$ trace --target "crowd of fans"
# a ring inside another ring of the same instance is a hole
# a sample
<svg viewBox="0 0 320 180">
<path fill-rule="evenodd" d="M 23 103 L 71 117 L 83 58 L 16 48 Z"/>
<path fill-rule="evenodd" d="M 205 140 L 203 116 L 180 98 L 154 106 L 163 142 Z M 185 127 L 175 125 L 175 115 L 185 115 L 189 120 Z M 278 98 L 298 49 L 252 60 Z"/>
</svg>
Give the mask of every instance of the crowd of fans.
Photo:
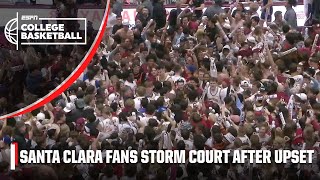
<svg viewBox="0 0 320 180">
<path fill-rule="evenodd" d="M 241 3 L 233 3 L 228 10 L 221 7 L 221 0 L 215 0 L 213 5 L 203 11 L 202 0 L 189 1 L 186 5 L 177 0 L 175 9 L 170 12 L 167 20 L 163 0 L 155 0 L 139 7 L 134 27 L 129 27 L 129 23 L 122 20 L 121 15 L 110 12 L 107 30 L 98 51 L 85 71 L 73 85 L 59 97 L 50 103 L 39 109 L 21 116 L 5 120 L 1 125 L 1 147 L 0 179 L 60 179 L 113 179 L 186 179 L 264 179 L 319 179 L 319 157 L 320 103 L 319 99 L 320 83 L 319 61 L 320 59 L 318 35 L 320 31 L 319 19 L 313 18 L 311 27 L 305 28 L 297 27 L 297 17 L 293 8 L 296 4 L 295 0 L 286 0 L 286 12 L 272 12 L 272 1 L 251 2 L 247 8 Z M 66 149 L 82 150 L 117 150 L 132 149 L 140 151 L 144 149 L 153 150 L 196 150 L 211 149 L 215 150 L 234 149 L 272 150 L 279 149 L 314 149 L 313 164 L 248 164 L 156 164 L 52 164 L 44 166 L 20 165 L 18 171 L 8 172 L 9 149 L 11 141 L 17 141 L 20 149 L 56 149 L 62 151 Z M 51 68 L 56 77 L 63 78 L 66 71 L 72 71 L 74 64 L 86 51 L 78 46 L 75 53 L 67 53 L 66 61 L 61 61 L 66 49 L 47 53 L 47 59 L 51 57 L 61 64 L 60 68 Z M 43 70 L 35 68 L 27 75 L 38 74 L 47 74 Z M 25 54 L 35 54 L 33 48 L 28 48 Z M 257 13 L 259 6 L 263 9 L 262 14 Z M 39 90 L 46 86 L 39 86 L 33 88 Z M 276 17 L 274 21 L 270 21 L 272 16 Z M 20 97 L 18 92 L 14 97 Z"/>
</svg>

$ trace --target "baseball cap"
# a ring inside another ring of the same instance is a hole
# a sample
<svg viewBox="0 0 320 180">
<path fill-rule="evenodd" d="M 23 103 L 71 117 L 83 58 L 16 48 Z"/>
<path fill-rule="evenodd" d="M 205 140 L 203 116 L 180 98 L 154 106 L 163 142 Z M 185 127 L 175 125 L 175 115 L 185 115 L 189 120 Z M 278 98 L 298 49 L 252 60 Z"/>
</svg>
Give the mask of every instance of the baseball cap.
<svg viewBox="0 0 320 180">
<path fill-rule="evenodd" d="M 67 103 L 66 107 L 62 110 L 64 110 L 64 112 L 68 113 L 74 109 L 75 109 L 75 105 L 72 103 Z"/>
<path fill-rule="evenodd" d="M 122 24 L 124 25 L 122 26 L 129 26 L 130 25 L 128 20 L 124 20 Z"/>
<path fill-rule="evenodd" d="M 256 41 L 254 37 L 253 36 L 249 36 L 247 39 L 247 43 L 248 42 L 256 44 Z"/>
<path fill-rule="evenodd" d="M 302 101 L 306 101 L 307 99 L 307 95 L 304 93 L 299 93 L 295 95 L 300 98 Z"/>
<path fill-rule="evenodd" d="M 118 100 L 118 98 L 117 94 L 113 93 L 111 93 L 108 97 L 109 102 L 112 102 Z"/>
<path fill-rule="evenodd" d="M 62 99 L 61 99 L 56 102 L 56 106 L 61 106 L 63 109 L 66 105 L 66 104 L 64 100 Z"/>
<path fill-rule="evenodd" d="M 191 72 L 194 73 L 196 70 L 197 69 L 196 66 L 192 65 L 187 65 L 187 69 Z"/>
<path fill-rule="evenodd" d="M 85 123 L 86 122 L 84 118 L 80 118 L 76 120 L 76 130 L 78 131 L 82 131 L 84 127 Z"/>
<path fill-rule="evenodd" d="M 108 93 L 110 94 L 115 92 L 115 88 L 113 86 L 109 86 L 108 89 Z"/>
<path fill-rule="evenodd" d="M 251 87 L 252 86 L 248 81 L 244 80 L 242 81 L 241 82 L 240 86 L 243 87 Z"/>
<path fill-rule="evenodd" d="M 223 48 L 223 49 L 227 49 L 230 50 L 231 49 L 229 45 L 225 45 Z"/>
<path fill-rule="evenodd" d="M 83 99 L 77 99 L 75 102 L 76 107 L 80 109 L 84 108 L 85 107 L 85 103 Z"/>
<path fill-rule="evenodd" d="M 7 135 L 3 137 L 3 142 L 6 144 L 11 144 L 11 140 L 10 136 Z"/>
<path fill-rule="evenodd" d="M 45 118 L 45 114 L 41 112 L 37 114 L 36 118 L 39 122 L 39 120 L 44 120 Z"/>
</svg>

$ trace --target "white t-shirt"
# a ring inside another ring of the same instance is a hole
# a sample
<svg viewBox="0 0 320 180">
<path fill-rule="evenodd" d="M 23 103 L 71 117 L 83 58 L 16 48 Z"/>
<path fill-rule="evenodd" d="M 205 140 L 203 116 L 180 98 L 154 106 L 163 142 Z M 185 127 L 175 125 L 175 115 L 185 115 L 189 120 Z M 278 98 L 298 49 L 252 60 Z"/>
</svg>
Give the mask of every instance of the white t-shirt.
<svg viewBox="0 0 320 180">
<path fill-rule="evenodd" d="M 134 80 L 132 83 L 127 81 L 125 81 L 124 85 L 127 86 L 129 86 L 134 92 L 137 86 L 136 82 Z"/>
<path fill-rule="evenodd" d="M 183 140 L 185 144 L 186 150 L 192 150 L 193 148 L 193 142 L 189 139 L 187 140 Z"/>
<path fill-rule="evenodd" d="M 71 102 L 74 103 L 77 98 L 77 96 L 75 95 L 70 95 L 69 97 Z"/>
<path fill-rule="evenodd" d="M 181 77 L 183 76 L 177 75 L 173 75 L 175 76 L 171 76 L 171 77 L 174 83 L 175 82 L 179 80 L 183 80 L 185 84 L 186 82 L 185 78 Z"/>
<path fill-rule="evenodd" d="M 206 140 L 205 145 L 211 148 L 213 148 L 213 139 L 211 136 L 208 140 L 207 138 L 207 142 Z"/>
<path fill-rule="evenodd" d="M 134 99 L 135 105 L 135 109 L 139 110 L 141 107 L 141 100 L 145 97 L 137 97 Z"/>
<path fill-rule="evenodd" d="M 292 77 L 295 81 L 294 87 L 299 86 L 301 86 L 303 83 L 303 76 L 301 75 L 297 75 Z"/>
<path fill-rule="evenodd" d="M 220 96 L 221 100 L 223 100 L 224 102 L 224 98 L 227 96 L 228 88 L 229 87 L 221 89 Z"/>
<path fill-rule="evenodd" d="M 157 100 L 160 96 L 159 94 L 153 93 L 151 97 L 148 98 L 149 101 Z"/>
<path fill-rule="evenodd" d="M 110 133 L 116 130 L 116 128 L 114 124 L 118 123 L 115 121 L 117 120 L 105 119 L 104 120 L 100 120 L 99 124 L 100 124 L 103 129 L 103 132 L 110 132 Z"/>
<path fill-rule="evenodd" d="M 113 13 L 110 13 L 108 17 L 107 28 L 112 28 L 117 22 L 116 15 L 117 17 L 117 15 Z"/>
<path fill-rule="evenodd" d="M 221 95 L 220 93 L 221 99 L 223 102 L 224 100 L 224 99 L 227 95 L 228 91 L 228 87 L 225 88 L 224 87 L 221 91 Z M 243 88 L 239 87 L 239 89 L 234 93 L 241 94 L 242 94 L 244 90 Z M 229 93 L 230 95 L 231 93 L 231 89 Z"/>
</svg>

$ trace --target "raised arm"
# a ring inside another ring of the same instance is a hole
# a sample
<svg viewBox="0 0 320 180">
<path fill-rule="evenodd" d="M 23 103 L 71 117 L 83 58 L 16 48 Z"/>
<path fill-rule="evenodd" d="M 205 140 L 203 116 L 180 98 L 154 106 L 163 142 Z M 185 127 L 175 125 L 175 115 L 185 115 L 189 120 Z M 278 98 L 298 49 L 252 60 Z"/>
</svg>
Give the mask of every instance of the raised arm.
<svg viewBox="0 0 320 180">
<path fill-rule="evenodd" d="M 188 8 L 187 6 L 177 17 L 177 27 L 179 27 L 181 23 L 181 19 L 185 14 L 185 13 Z"/>
<path fill-rule="evenodd" d="M 275 63 L 270 50 L 267 44 L 267 42 L 265 46 L 266 50 L 266 60 L 271 64 L 271 68 L 274 69 L 278 68 L 277 67 L 277 65 Z"/>
<path fill-rule="evenodd" d="M 117 53 L 121 45 L 119 44 L 118 43 L 115 49 L 114 49 L 110 52 L 109 57 L 108 59 L 112 58 L 116 53 L 116 51 Z"/>
<path fill-rule="evenodd" d="M 232 16 L 232 11 L 236 5 L 237 4 L 232 4 L 234 5 L 231 5 L 228 11 L 227 16 L 230 22 L 230 25 L 234 23 L 234 18 Z"/>
<path fill-rule="evenodd" d="M 218 77 L 217 70 L 215 62 L 215 59 L 211 57 L 210 60 L 210 76 L 213 77 L 217 78 Z"/>
<path fill-rule="evenodd" d="M 145 28 L 144 27 L 141 33 L 142 38 L 145 39 L 146 39 L 146 31 L 147 33 L 149 29 L 154 20 L 152 19 L 150 19 Z"/>
<path fill-rule="evenodd" d="M 49 109 L 47 105 L 44 105 L 44 110 L 48 112 L 50 117 L 50 119 L 48 123 L 46 124 L 52 124 L 54 121 L 54 115 L 52 111 L 50 110 Z"/>
<path fill-rule="evenodd" d="M 50 103 L 52 102 L 50 102 L 46 104 L 46 107 L 48 111 L 53 111 L 54 110 L 54 106 Z"/>
<path fill-rule="evenodd" d="M 168 120 L 169 121 L 173 128 L 177 127 L 176 126 L 176 121 L 174 120 L 169 116 L 167 111 L 164 111 L 163 114 L 167 121 Z"/>
</svg>

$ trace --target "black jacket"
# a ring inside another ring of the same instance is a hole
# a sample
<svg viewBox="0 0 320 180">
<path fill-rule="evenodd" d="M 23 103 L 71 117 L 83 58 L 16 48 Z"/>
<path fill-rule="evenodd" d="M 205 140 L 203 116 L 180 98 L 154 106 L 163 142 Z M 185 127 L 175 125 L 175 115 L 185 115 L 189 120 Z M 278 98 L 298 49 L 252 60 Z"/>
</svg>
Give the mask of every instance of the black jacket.
<svg viewBox="0 0 320 180">
<path fill-rule="evenodd" d="M 30 143 L 27 141 L 26 140 L 24 135 L 17 130 L 15 130 L 14 141 L 18 143 L 18 149 L 19 151 L 24 150 L 28 150 L 30 147 Z"/>
<path fill-rule="evenodd" d="M 156 23 L 156 30 L 157 30 L 164 27 L 166 23 L 166 11 L 164 6 L 163 3 L 157 2 L 155 4 L 154 2 L 153 14 L 153 18 Z"/>
<path fill-rule="evenodd" d="M 169 16 L 169 20 L 168 18 L 169 24 L 170 26 L 175 27 L 176 27 L 177 23 L 177 19 L 178 15 L 182 12 L 182 9 L 174 9 L 170 11 Z"/>
<path fill-rule="evenodd" d="M 320 21 L 320 1 L 316 0 L 313 1 L 312 9 L 313 19 L 315 19 L 319 21 Z"/>
<path fill-rule="evenodd" d="M 75 109 L 73 110 L 69 113 L 66 114 L 66 120 L 67 124 L 69 123 L 76 122 L 76 120 L 83 117 L 83 111 L 79 109 Z"/>
</svg>

